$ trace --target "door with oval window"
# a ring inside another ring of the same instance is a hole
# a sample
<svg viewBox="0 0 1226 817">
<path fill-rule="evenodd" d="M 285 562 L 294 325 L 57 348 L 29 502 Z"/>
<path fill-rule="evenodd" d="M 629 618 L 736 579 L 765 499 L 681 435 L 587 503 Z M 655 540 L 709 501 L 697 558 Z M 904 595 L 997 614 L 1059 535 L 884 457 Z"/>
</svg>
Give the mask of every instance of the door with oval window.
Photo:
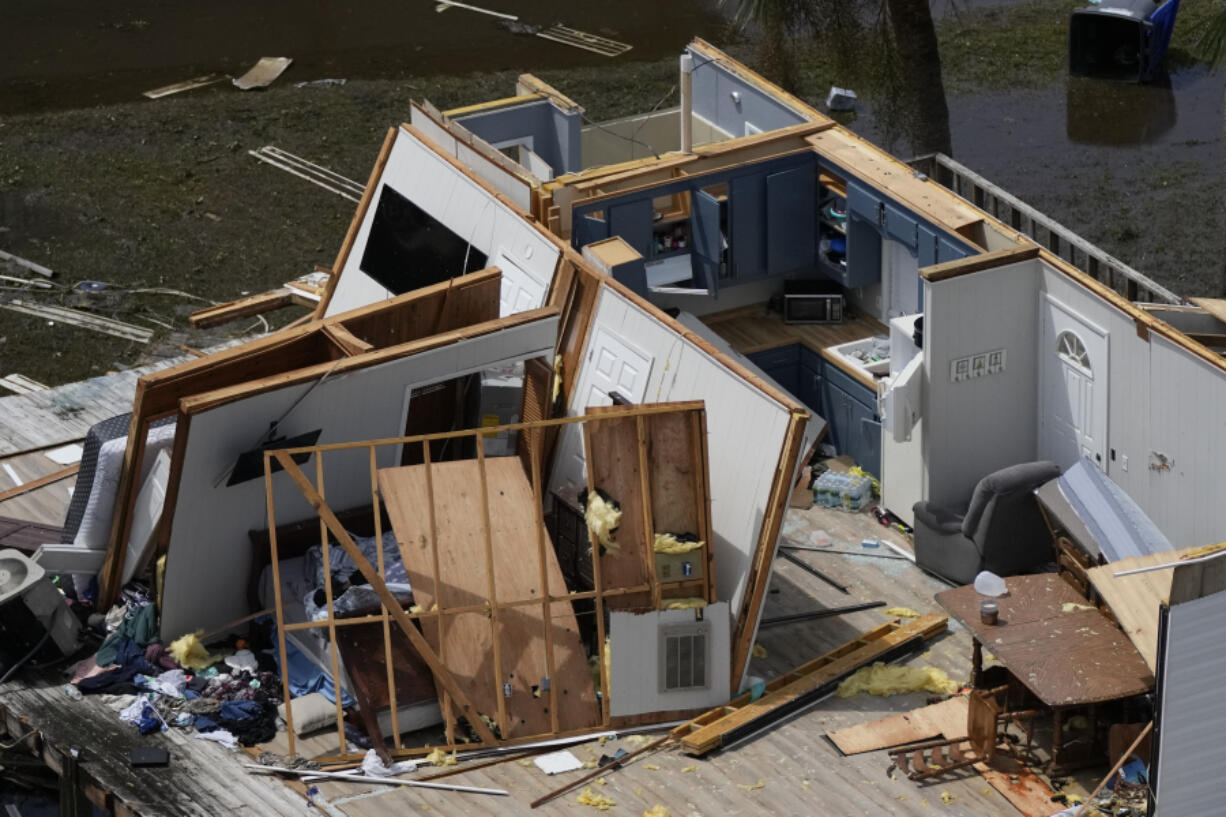
<svg viewBox="0 0 1226 817">
<path fill-rule="evenodd" d="M 1040 370 L 1039 457 L 1055 461 L 1063 470 L 1074 464 L 1079 457 L 1086 457 L 1106 473 L 1108 333 L 1049 295 L 1044 294 L 1040 310 L 1042 325 L 1039 354 Z"/>
</svg>

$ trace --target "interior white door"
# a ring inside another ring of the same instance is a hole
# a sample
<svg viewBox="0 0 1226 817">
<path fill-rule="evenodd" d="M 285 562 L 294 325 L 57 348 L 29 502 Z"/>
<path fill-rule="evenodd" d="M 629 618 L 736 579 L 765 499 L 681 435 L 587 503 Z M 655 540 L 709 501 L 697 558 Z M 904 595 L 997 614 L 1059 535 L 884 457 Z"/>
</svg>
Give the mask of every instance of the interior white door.
<svg viewBox="0 0 1226 817">
<path fill-rule="evenodd" d="M 574 416 L 583 414 L 588 407 L 613 405 L 612 393 L 616 392 L 631 403 L 643 403 L 654 358 L 604 327 L 596 326 L 592 331 L 569 408 L 569 415 Z M 554 490 L 566 485 L 583 485 L 585 481 L 585 460 L 580 427 L 572 424 L 562 427 L 550 488 Z"/>
<path fill-rule="evenodd" d="M 1063 469 L 1073 465 L 1079 457 L 1087 457 L 1103 471 L 1107 470 L 1106 444 L 1107 420 L 1108 333 L 1048 294 L 1044 294 L 1040 309 L 1042 325 L 1039 354 L 1040 368 L 1039 455 L 1055 462 Z"/>
<path fill-rule="evenodd" d="M 500 317 L 506 317 L 543 306 L 549 283 L 538 279 L 521 266 L 503 250 L 497 250 L 490 263 L 501 270 Z"/>
</svg>

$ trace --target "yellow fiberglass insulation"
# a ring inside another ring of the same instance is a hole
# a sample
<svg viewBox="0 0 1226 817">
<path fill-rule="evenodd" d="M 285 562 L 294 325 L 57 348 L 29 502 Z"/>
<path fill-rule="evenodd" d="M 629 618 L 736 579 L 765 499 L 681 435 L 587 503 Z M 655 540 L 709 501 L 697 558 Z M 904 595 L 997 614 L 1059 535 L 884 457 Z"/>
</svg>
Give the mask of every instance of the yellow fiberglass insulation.
<svg viewBox="0 0 1226 817">
<path fill-rule="evenodd" d="M 603 794 L 599 794 L 593 791 L 592 787 L 585 787 L 579 795 L 577 799 L 577 803 L 590 806 L 601 811 L 607 811 L 617 803 L 611 798 Z"/>
<path fill-rule="evenodd" d="M 706 607 L 708 603 L 705 599 L 697 597 L 688 597 L 686 598 L 675 598 L 663 599 L 664 609 L 669 610 L 698 609 L 702 609 Z"/>
<path fill-rule="evenodd" d="M 642 817 L 671 817 L 667 808 L 661 804 L 658 804 L 651 808 L 644 810 Z"/>
<path fill-rule="evenodd" d="M 957 691 L 957 684 L 948 678 L 944 671 L 931 666 L 913 667 L 886 664 L 879 662 L 863 667 L 841 683 L 836 692 L 838 697 L 847 698 L 862 692 L 878 696 L 887 696 L 909 692 L 926 691 L 939 694 L 951 694 Z"/>
<path fill-rule="evenodd" d="M 430 763 L 436 766 L 444 766 L 455 765 L 457 762 L 455 751 L 448 755 L 441 747 L 436 747 L 428 755 L 423 758 L 424 762 Z"/>
<path fill-rule="evenodd" d="M 182 667 L 193 670 L 202 670 L 222 660 L 221 656 L 211 655 L 199 638 L 203 631 L 199 631 L 184 636 L 172 642 L 168 651 L 174 660 L 179 663 Z"/>
<path fill-rule="evenodd" d="M 676 554 L 684 554 L 701 548 L 705 543 L 687 534 L 677 535 L 670 533 L 656 533 L 654 538 L 653 549 L 655 553 Z"/>
<path fill-rule="evenodd" d="M 884 611 L 886 615 L 906 618 L 916 618 L 920 616 L 920 613 L 908 607 L 897 606 L 886 608 Z"/>
<path fill-rule="evenodd" d="M 585 519 L 587 525 L 602 546 L 610 551 L 617 552 L 619 548 L 612 538 L 613 533 L 619 525 L 622 515 L 622 511 L 615 501 L 598 492 L 588 494 L 586 498 Z"/>
<path fill-rule="evenodd" d="M 560 394 L 562 383 L 562 376 L 563 358 L 561 354 L 555 355 L 553 366 L 553 386 L 550 401 L 551 405 L 557 403 Z"/>
</svg>

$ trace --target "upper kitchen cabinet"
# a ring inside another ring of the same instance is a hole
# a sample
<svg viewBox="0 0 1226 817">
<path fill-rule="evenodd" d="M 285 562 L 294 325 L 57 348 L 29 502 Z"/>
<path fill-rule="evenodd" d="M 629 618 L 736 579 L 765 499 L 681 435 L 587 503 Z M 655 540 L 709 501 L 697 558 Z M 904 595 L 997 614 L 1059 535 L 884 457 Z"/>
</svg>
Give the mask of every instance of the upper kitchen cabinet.
<svg viewBox="0 0 1226 817">
<path fill-rule="evenodd" d="M 814 263 L 818 223 L 816 214 L 817 192 L 815 164 L 806 165 L 766 175 L 766 199 L 767 275 L 777 275 L 811 269 Z"/>
</svg>

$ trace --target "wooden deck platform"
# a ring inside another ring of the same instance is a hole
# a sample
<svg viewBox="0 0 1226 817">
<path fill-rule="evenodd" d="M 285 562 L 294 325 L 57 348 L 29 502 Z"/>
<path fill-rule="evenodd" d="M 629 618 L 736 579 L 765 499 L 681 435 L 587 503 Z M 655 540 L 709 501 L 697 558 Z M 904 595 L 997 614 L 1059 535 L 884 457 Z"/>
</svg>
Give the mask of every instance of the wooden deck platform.
<svg viewBox="0 0 1226 817">
<path fill-rule="evenodd" d="M 144 374 L 172 366 L 187 360 L 188 356 L 179 356 L 119 372 L 30 393 L 0 397 L 0 457 L 47 448 L 82 439 L 90 427 L 98 422 L 131 410 L 137 380 Z M 232 342 L 209 348 L 209 352 L 229 346 Z"/>
<path fill-rule="evenodd" d="M 951 817 L 1011 817 L 1020 813 L 976 774 L 945 778 L 924 786 L 883 773 L 888 763 L 880 752 L 844 757 L 824 735 L 828 731 L 923 706 L 926 694 L 831 699 L 744 744 L 699 761 L 673 750 L 648 756 L 592 787 L 616 801 L 610 813 L 636 816 L 659 803 L 676 816 L 775 813 L 925 817 L 935 810 Z M 41 751 L 53 760 L 74 746 L 85 750 L 79 769 L 86 789 L 116 814 L 261 815 L 311 814 L 304 786 L 246 774 L 239 766 L 250 758 L 178 732 L 141 738 L 96 696 L 77 702 L 68 697 L 56 676 L 45 674 L 7 683 L 0 691 L 10 741 L 33 728 L 39 731 Z M 547 777 L 533 766 L 512 761 L 446 779 L 450 783 L 507 788 L 509 798 L 352 783 L 320 783 L 311 799 L 319 812 L 334 817 L 363 817 L 388 814 L 547 815 L 575 814 L 577 790 L 533 811 L 530 801 L 566 782 L 567 775 Z M 801 558 L 850 587 L 847 596 L 783 560 L 778 561 L 765 611 L 766 617 L 875 599 L 925 612 L 939 612 L 932 595 L 946 587 L 904 560 L 799 552 Z M 777 675 L 888 620 L 880 609 L 840 617 L 763 629 L 757 640 L 767 652 L 751 664 L 751 673 L 764 679 Z M 825 529 L 839 547 L 857 547 L 862 538 L 884 536 L 907 548 L 905 537 L 884 531 L 868 513 L 852 514 L 818 508 L 788 513 L 783 541 L 807 544 L 814 530 Z M 910 662 L 938 666 L 959 682 L 969 677 L 970 638 L 965 630 L 951 621 L 951 629 Z M 135 745 L 165 746 L 172 751 L 169 769 L 130 769 L 127 752 Z M 636 745 L 630 740 L 590 741 L 571 749 L 583 761 Z M 335 735 L 318 739 L 320 753 L 335 751 Z M 947 806 L 940 798 L 944 791 L 955 798 Z"/>
</svg>

